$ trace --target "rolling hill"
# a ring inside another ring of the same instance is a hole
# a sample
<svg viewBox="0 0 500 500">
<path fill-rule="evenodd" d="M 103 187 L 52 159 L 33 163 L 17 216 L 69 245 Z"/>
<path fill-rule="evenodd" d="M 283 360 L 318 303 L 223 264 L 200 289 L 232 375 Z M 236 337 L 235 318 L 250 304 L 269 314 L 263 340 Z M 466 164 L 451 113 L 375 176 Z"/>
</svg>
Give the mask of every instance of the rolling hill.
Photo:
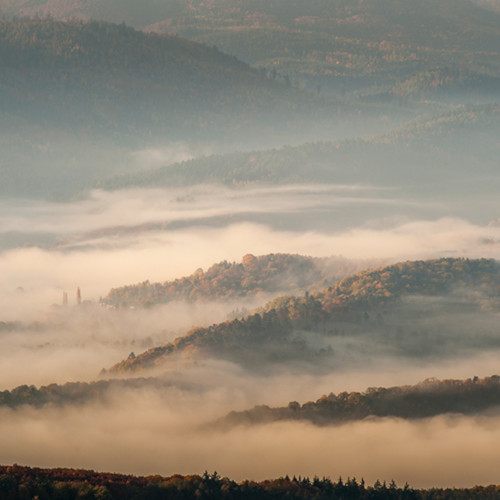
<svg viewBox="0 0 500 500">
<path fill-rule="evenodd" d="M 353 365 L 363 358 L 365 348 L 373 356 L 394 355 L 401 357 L 424 358 L 437 355 L 448 356 L 456 355 L 465 350 L 498 347 L 500 343 L 496 329 L 497 295 L 500 288 L 500 266 L 495 260 L 437 259 L 439 260 L 407 262 L 353 275 L 320 292 L 311 292 L 299 297 L 289 296 L 278 297 L 247 317 L 193 330 L 171 343 L 151 349 L 117 364 L 102 374 L 126 374 L 164 367 L 179 360 L 225 359 L 252 369 L 276 366 L 291 366 L 300 367 L 303 362 L 315 368 L 336 369 L 347 363 Z M 481 318 L 481 328 L 471 336 L 471 319 Z"/>
<path fill-rule="evenodd" d="M 224 261 L 213 265 L 205 271 L 199 269 L 189 276 L 162 283 L 145 282 L 112 289 L 102 300 L 102 304 L 117 307 L 147 307 L 176 300 L 194 301 L 199 300 L 228 300 L 244 297 L 253 297 L 265 294 L 276 294 L 286 289 L 289 293 L 300 293 L 309 288 L 317 288 L 336 281 L 340 277 L 351 273 L 362 265 L 339 257 L 323 258 L 316 258 L 287 254 L 271 254 L 257 257 L 247 253 L 240 263 Z"/>
<path fill-rule="evenodd" d="M 468 1 L 410 2 L 406 0 L 380 0 L 376 2 L 320 1 L 312 3 L 301 0 L 245 4 L 238 0 L 218 0 L 206 5 L 201 2 L 153 2 L 140 9 L 130 3 L 15 1 L 3 6 L 4 19 L 0 23 L 0 102 L 2 109 L 0 144 L 2 150 L 0 194 L 65 199 L 96 182 L 105 188 L 135 185 L 179 185 L 200 182 L 244 183 L 259 182 L 343 182 L 348 172 L 360 172 L 362 182 L 398 178 L 392 163 L 410 160 L 409 174 L 433 160 L 449 166 L 470 164 L 470 170 L 481 166 L 482 159 L 469 145 L 498 144 L 485 134 L 495 135 L 495 127 L 462 147 L 460 134 L 451 150 L 434 142 L 432 150 L 411 149 L 366 145 L 365 140 L 345 144 L 307 145 L 304 150 L 208 157 L 197 162 L 149 173 L 133 162 L 133 151 L 182 141 L 192 144 L 209 144 L 211 152 L 249 150 L 303 142 L 373 135 L 421 114 L 420 119 L 431 121 L 457 103 L 475 105 L 498 101 L 500 93 L 499 16 Z M 91 18 L 128 22 L 143 32 L 122 24 L 114 24 Z M 49 14 L 53 17 L 11 17 Z M 453 108 L 454 115 L 470 113 Z"/>
<path fill-rule="evenodd" d="M 90 125 L 98 132 L 118 130 L 124 127 L 137 135 L 144 126 L 143 134 L 186 131 L 186 127 L 197 126 L 202 129 L 210 113 L 222 119 L 235 119 L 229 109 L 234 108 L 235 113 L 258 114 L 270 107 L 274 113 L 281 108 L 301 106 L 292 90 L 266 78 L 246 64 L 213 48 L 173 36 L 149 35 L 126 26 L 95 21 L 85 22 L 77 21 L 59 22 L 48 19 L 22 19 L 14 21 L 1 21 L 0 26 L 2 108 L 5 113 L 47 125 L 59 125 L 83 130 Z M 3 123 L 4 128 L 16 124 Z"/>
<path fill-rule="evenodd" d="M 285 136 L 307 123 L 321 128 L 324 119 L 330 120 L 333 109 L 319 99 L 272 80 L 246 64 L 213 48 L 175 36 L 147 34 L 126 26 L 96 21 L 56 21 L 49 19 L 0 20 L 0 104 L 2 111 L 0 126 L 0 146 L 2 150 L 0 195 L 70 195 L 99 175 L 123 172 L 132 167 L 132 151 L 156 144 L 168 144 L 178 141 L 216 141 L 227 144 L 259 137 L 269 137 L 271 131 L 277 130 Z"/>
<path fill-rule="evenodd" d="M 406 191 L 414 191 L 424 196 L 432 191 L 434 186 L 439 186 L 440 196 L 451 184 L 453 196 L 456 196 L 457 184 L 466 180 L 469 185 L 482 182 L 485 177 L 491 182 L 498 174 L 500 147 L 497 139 L 500 133 L 500 107 L 496 105 L 463 106 L 445 113 L 420 117 L 393 131 L 375 136 L 342 141 L 309 143 L 299 146 L 244 153 L 231 153 L 223 155 L 212 155 L 137 173 L 102 179 L 94 186 L 105 189 L 118 189 L 136 187 L 167 186 L 182 186 L 206 183 L 242 186 L 258 184 L 317 183 L 346 184 L 363 184 L 404 187 Z"/>
<path fill-rule="evenodd" d="M 180 33 L 192 39 L 216 44 L 225 51 L 236 55 L 254 66 L 266 68 L 272 75 L 276 71 L 302 82 L 309 87 L 339 95 L 376 93 L 382 88 L 421 70 L 453 64 L 468 68 L 479 74 L 488 73 L 494 65 L 497 76 L 499 67 L 493 60 L 499 46 L 498 15 L 484 10 L 467 1 L 438 1 L 381 0 L 374 2 L 334 1 L 305 2 L 298 0 L 291 3 L 283 0 L 269 4 L 254 1 L 250 7 L 243 1 L 219 1 L 207 6 L 200 2 L 194 14 L 149 25 L 146 29 Z M 474 62 L 463 57 L 475 53 Z"/>
<path fill-rule="evenodd" d="M 342 95 L 356 93 L 372 93 L 383 87 L 388 88 L 398 81 L 424 70 L 435 69 L 452 64 L 467 68 L 478 75 L 498 74 L 499 21 L 498 14 L 500 8 L 496 0 L 442 0 L 438 1 L 382 0 L 367 2 L 343 0 L 330 1 L 282 0 L 271 2 L 236 0 L 218 0 L 207 3 L 202 1 L 148 2 L 140 9 L 132 2 L 101 1 L 84 2 L 44 0 L 33 2 L 14 0 L 3 8 L 3 15 L 51 15 L 57 18 L 79 17 L 85 19 L 94 18 L 127 23 L 147 31 L 174 33 L 188 38 L 219 47 L 256 67 L 263 68 L 275 78 L 296 81 L 310 88 Z"/>
<path fill-rule="evenodd" d="M 259 425 L 282 421 L 298 421 L 309 422 L 319 426 L 338 425 L 351 421 L 373 418 L 394 417 L 404 419 L 421 419 L 447 414 L 480 414 L 498 407 L 500 400 L 500 376 L 495 375 L 483 378 L 475 377 L 463 380 L 449 380 L 427 379 L 415 385 L 388 387 L 370 387 L 364 392 L 346 392 L 325 394 L 315 401 L 309 401 L 303 404 L 293 401 L 283 407 L 270 407 L 266 405 L 259 405 L 249 410 L 231 412 L 216 421 L 202 423 L 204 428 L 226 431 L 237 425 Z M 91 403 L 108 404 L 113 398 L 113 394 L 131 394 L 135 391 L 163 391 L 170 386 L 181 387 L 179 380 L 173 381 L 150 377 L 151 378 L 138 378 L 103 380 L 89 383 L 81 382 L 48 385 L 39 387 L 23 385 L 10 390 L 0 391 L 0 407 L 17 408 L 27 405 L 37 408 L 48 406 L 62 407 L 67 406 L 79 406 Z M 182 389 L 197 390 L 196 386 L 185 383 Z"/>
</svg>

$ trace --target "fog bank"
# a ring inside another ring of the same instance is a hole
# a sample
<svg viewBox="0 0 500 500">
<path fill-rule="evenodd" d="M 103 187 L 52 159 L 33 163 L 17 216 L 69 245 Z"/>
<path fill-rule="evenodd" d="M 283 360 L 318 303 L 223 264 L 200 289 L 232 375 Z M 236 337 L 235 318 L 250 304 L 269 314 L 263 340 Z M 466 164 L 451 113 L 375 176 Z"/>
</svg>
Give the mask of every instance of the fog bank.
<svg viewBox="0 0 500 500">
<path fill-rule="evenodd" d="M 223 227 L 197 227 L 134 234 L 105 235 L 88 239 L 77 246 L 53 249 L 35 248 L 16 248 L 0 253 L 0 321 L 19 319 L 19 314 L 29 317 L 53 303 L 60 303 L 63 291 L 73 292 L 79 285 L 84 299 L 97 300 L 114 287 L 146 281 L 165 281 L 188 275 L 200 267 L 205 269 L 214 263 L 223 260 L 239 262 L 246 253 L 257 255 L 281 252 L 318 256 L 341 255 L 348 258 L 365 259 L 383 259 L 388 263 L 404 260 L 421 259 L 447 256 L 452 257 L 485 257 L 500 258 L 500 226 L 474 225 L 464 220 L 448 218 L 428 221 L 422 220 L 381 227 L 355 227 L 347 230 L 331 231 L 292 231 L 276 229 L 266 225 L 251 223 L 230 224 Z"/>
<path fill-rule="evenodd" d="M 196 400 L 196 409 L 188 407 L 179 394 L 169 394 L 176 401 L 162 402 L 152 395 L 138 399 L 124 394 L 121 401 L 112 406 L 60 409 L 0 411 L 1 462 L 53 467 L 59 466 L 89 468 L 102 471 L 117 471 L 138 474 L 185 474 L 216 470 L 220 474 L 237 480 L 270 478 L 286 475 L 344 477 L 363 477 L 369 485 L 376 480 L 394 480 L 402 486 L 407 481 L 415 487 L 446 486 L 469 486 L 499 482 L 497 464 L 500 457 L 497 443 L 500 438 L 500 417 L 494 415 L 483 417 L 446 416 L 420 421 L 404 421 L 396 419 L 376 419 L 332 427 L 319 428 L 303 423 L 279 423 L 251 428 L 237 428 L 227 432 L 204 432 L 192 427 L 199 416 L 209 417 L 214 412 L 204 399 Z"/>
</svg>

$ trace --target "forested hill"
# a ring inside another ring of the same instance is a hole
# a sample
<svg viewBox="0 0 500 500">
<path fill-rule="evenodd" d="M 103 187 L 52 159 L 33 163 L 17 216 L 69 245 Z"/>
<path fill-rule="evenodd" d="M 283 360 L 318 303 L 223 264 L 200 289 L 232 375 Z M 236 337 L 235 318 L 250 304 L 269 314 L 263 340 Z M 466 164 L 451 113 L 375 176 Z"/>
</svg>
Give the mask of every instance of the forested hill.
<svg viewBox="0 0 500 500">
<path fill-rule="evenodd" d="M 280 0 L 273 2 L 249 2 L 243 0 L 217 0 L 209 4 L 201 1 L 189 3 L 193 10 L 182 15 L 171 15 L 163 22 L 153 22 L 144 29 L 165 32 L 175 32 L 196 40 L 214 44 L 257 67 L 263 67 L 272 73 L 278 70 L 312 89 L 337 95 L 366 96 L 384 94 L 395 84 L 423 71 L 452 66 L 475 76 L 458 89 L 451 74 L 447 81 L 454 96 L 464 100 L 469 90 L 493 90 L 493 86 L 488 80 L 489 76 L 500 76 L 498 58 L 500 43 L 500 17 L 497 13 L 480 8 L 469 0 L 381 0 L 366 2 L 348 0 L 321 0 L 313 2 L 305 0 Z"/>
<path fill-rule="evenodd" d="M 295 420 L 308 421 L 316 425 L 332 425 L 354 420 L 359 420 L 369 417 L 395 417 L 408 419 L 425 418 L 448 413 L 469 414 L 478 414 L 490 408 L 498 407 L 500 403 L 500 377 L 495 375 L 480 379 L 476 377 L 465 380 L 444 380 L 428 379 L 414 386 L 407 386 L 384 388 L 369 388 L 364 392 L 355 392 L 324 395 L 316 401 L 307 402 L 301 405 L 295 401 L 289 403 L 287 407 L 273 408 L 266 406 L 257 406 L 250 410 L 238 412 L 232 412 L 213 424 L 223 430 L 235 425 L 253 425 L 282 420 Z"/>
<path fill-rule="evenodd" d="M 303 404 L 293 401 L 284 407 L 270 407 L 266 405 L 260 405 L 246 411 L 233 411 L 216 421 L 203 423 L 207 428 L 227 430 L 236 425 L 257 425 L 283 420 L 307 421 L 317 425 L 336 425 L 369 417 L 394 417 L 406 419 L 418 419 L 453 413 L 460 414 L 479 414 L 500 405 L 500 376 L 495 375 L 483 378 L 475 377 L 463 380 L 449 380 L 427 379 L 415 385 L 388 387 L 370 387 L 363 392 L 346 392 L 325 394 L 315 401 L 310 401 Z M 23 385 L 10 390 L 0 391 L 0 407 L 17 408 L 26 405 L 38 408 L 46 406 L 78 406 L 90 403 L 107 404 L 117 391 L 126 392 L 147 390 L 162 392 L 171 384 L 158 378 L 130 378 L 121 380 L 103 380 L 89 383 L 81 382 L 48 385 L 39 387 Z M 184 388 L 197 390 L 197 386 L 186 383 Z"/>
<path fill-rule="evenodd" d="M 58 22 L 51 19 L 20 19 L 13 21 L 0 21 L 0 86 L 2 101 L 2 111 L 18 119 L 23 117 L 50 125 L 59 124 L 84 130 L 88 127 L 109 131 L 132 132 L 143 135 L 214 127 L 226 120 L 234 120 L 237 114 L 245 113 L 249 117 L 239 116 L 242 122 L 256 116 L 268 116 L 277 111 L 293 113 L 306 104 L 304 98 L 299 99 L 292 89 L 269 79 L 246 64 L 213 48 L 174 36 L 147 34 L 126 26 L 94 21 L 86 22 L 76 21 Z"/>
<path fill-rule="evenodd" d="M 175 300 L 227 300 L 244 297 L 253 297 L 265 294 L 285 292 L 297 295 L 309 288 L 316 288 L 330 284 L 359 269 L 362 264 L 339 257 L 317 258 L 288 254 L 272 254 L 257 256 L 246 254 L 240 263 L 223 261 L 213 265 L 205 271 L 199 269 L 189 276 L 161 283 L 146 282 L 112 289 L 107 296 L 102 299 L 103 304 L 118 307 L 146 307 Z"/>
<path fill-rule="evenodd" d="M 459 181 L 478 182 L 483 174 L 491 177 L 498 172 L 498 160 L 500 153 L 500 144 L 497 138 L 500 134 L 500 105 L 482 105 L 463 107 L 432 117 L 419 118 L 392 132 L 361 139 L 332 142 L 309 143 L 299 146 L 244 153 L 234 153 L 208 156 L 133 174 L 112 177 L 98 182 L 98 187 L 110 190 L 142 186 L 180 186 L 205 182 L 232 185 L 252 185 L 256 183 L 280 184 L 310 182 L 339 183 L 367 183 L 375 185 L 396 185 L 418 190 L 420 186 Z M 440 184 L 441 194 L 444 187 Z"/>
<path fill-rule="evenodd" d="M 193 330 L 169 344 L 151 349 L 132 359 L 123 360 L 108 371 L 115 374 L 158 367 L 179 355 L 196 358 L 216 357 L 253 365 L 272 363 L 278 361 L 306 360 L 318 362 L 322 359 L 338 356 L 332 348 L 331 338 L 346 335 L 350 331 L 353 336 L 368 335 L 378 346 L 390 344 L 392 349 L 400 349 L 402 355 L 427 355 L 437 348 L 447 350 L 450 338 L 457 347 L 460 343 L 470 346 L 471 338 L 460 338 L 469 334 L 465 318 L 461 326 L 454 323 L 452 333 L 445 324 L 434 335 L 434 340 L 428 338 L 428 330 L 422 335 L 403 335 L 399 322 L 388 316 L 384 325 L 383 313 L 409 296 L 430 297 L 440 306 L 440 301 L 436 298 L 456 295 L 459 299 L 458 306 L 452 301 L 441 306 L 446 321 L 454 319 L 457 310 L 487 311 L 498 310 L 498 293 L 500 289 L 500 264 L 494 260 L 438 259 L 439 260 L 407 262 L 353 275 L 322 291 L 307 293 L 302 296 L 283 296 L 269 302 L 266 306 L 247 317 Z M 431 311 L 422 317 L 422 310 L 426 305 L 425 301 L 416 305 L 417 309 L 404 310 L 406 314 L 412 314 L 412 329 L 430 327 L 418 322 L 426 316 L 432 317 Z M 489 337 L 491 332 L 485 327 L 486 339 L 494 346 L 495 340 Z M 307 331 L 316 334 L 315 341 L 309 342 Z M 479 346 L 480 334 L 472 343 Z M 393 317 L 398 318 L 401 312 L 396 312 Z M 402 324 L 409 324 L 407 317 Z"/>
<path fill-rule="evenodd" d="M 57 18 L 95 18 L 128 23 L 145 30 L 174 33 L 221 48 L 253 65 L 308 84 L 312 88 L 316 87 L 349 93 L 382 85 L 390 85 L 420 71 L 452 64 L 480 75 L 499 74 L 498 51 L 500 37 L 499 18 L 500 4 L 497 0 L 380 0 L 365 2 L 350 0 L 280 0 L 269 2 L 238 0 L 191 1 L 181 0 L 166 2 L 144 1 L 141 9 L 131 0 L 97 0 L 90 2 L 67 0 L 12 0 L 0 10 L 3 15 L 51 15 Z"/>
<path fill-rule="evenodd" d="M 96 179 L 128 171 L 134 167 L 131 152 L 145 148 L 180 141 L 196 144 L 215 141 L 221 148 L 232 145 L 286 137 L 308 129 L 313 134 L 336 115 L 335 110 L 319 97 L 301 92 L 290 85 L 268 78 L 265 74 L 214 48 L 175 36 L 147 34 L 127 26 L 95 21 L 55 21 L 49 18 L 37 19 L 20 18 L 12 21 L 0 20 L 0 107 L 2 114 L 0 129 L 0 147 L 2 154 L 0 165 L 0 195 L 31 197 L 68 197 L 88 186 Z"/>
<path fill-rule="evenodd" d="M 323 103 L 282 83 L 272 80 L 246 64 L 213 48 L 175 36 L 147 34 L 126 26 L 96 21 L 55 21 L 51 19 L 23 19 L 11 21 L 0 20 L 0 106 L 2 113 L 0 132 L 1 161 L 0 166 L 0 195 L 67 197 L 91 183 L 96 178 L 127 170 L 130 152 L 163 142 L 216 140 L 225 141 L 250 140 L 256 136 L 266 137 L 277 129 L 285 135 L 289 132 L 287 125 L 298 128 L 313 121 L 321 126 L 320 115 L 331 117 L 332 109 L 327 110 Z"/>
</svg>

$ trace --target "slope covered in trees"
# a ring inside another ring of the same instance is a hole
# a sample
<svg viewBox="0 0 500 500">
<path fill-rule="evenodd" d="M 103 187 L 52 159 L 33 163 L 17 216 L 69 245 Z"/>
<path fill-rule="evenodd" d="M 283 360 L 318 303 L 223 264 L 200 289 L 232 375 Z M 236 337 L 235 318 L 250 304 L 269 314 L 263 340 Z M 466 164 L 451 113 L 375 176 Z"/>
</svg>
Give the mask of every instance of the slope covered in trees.
<svg viewBox="0 0 500 500">
<path fill-rule="evenodd" d="M 406 386 L 386 388 L 369 388 L 364 392 L 355 392 L 324 395 L 316 401 L 307 402 L 301 405 L 295 401 L 289 403 L 287 407 L 273 408 L 266 406 L 257 406 L 250 410 L 239 412 L 232 412 L 215 423 L 216 427 L 224 428 L 235 425 L 250 425 L 281 420 L 300 420 L 312 422 L 316 425 L 329 425 L 372 417 L 395 417 L 409 419 L 425 418 L 447 413 L 478 414 L 490 408 L 497 408 L 500 403 L 500 377 L 496 375 L 480 379 L 476 377 L 465 380 L 442 380 L 428 379 L 414 386 Z"/>
<path fill-rule="evenodd" d="M 339 278 L 355 271 L 358 264 L 339 257 L 317 258 L 287 254 L 270 254 L 257 257 L 247 253 L 240 263 L 224 261 L 213 265 L 205 271 L 199 269 L 189 276 L 162 283 L 153 283 L 145 282 L 113 289 L 102 299 L 102 303 L 116 307 L 146 307 L 175 300 L 228 300 L 240 297 L 252 297 L 266 294 L 284 292 L 298 294 L 309 288 L 316 288 L 335 282 Z"/>
<path fill-rule="evenodd" d="M 251 367 L 298 361 L 309 361 L 318 366 L 322 363 L 341 363 L 344 338 L 356 339 L 365 338 L 373 343 L 373 349 L 389 349 L 403 356 L 427 356 L 438 352 L 449 355 L 461 347 L 472 348 L 499 346 L 495 328 L 500 286 L 500 265 L 495 260 L 437 259 L 439 260 L 407 262 L 360 273 L 344 279 L 333 286 L 301 296 L 285 296 L 277 298 L 247 317 L 193 330 L 169 344 L 151 349 L 132 359 L 125 360 L 110 369 L 109 373 L 119 374 L 156 368 L 179 357 L 196 359 L 215 358 L 227 359 Z M 474 337 L 469 335 L 470 320 L 460 314 L 484 314 L 484 324 Z"/>
<path fill-rule="evenodd" d="M 351 91 L 374 93 L 381 89 L 424 69 L 437 68 L 451 64 L 466 68 L 479 75 L 498 74 L 499 66 L 494 60 L 498 51 L 500 36 L 498 15 L 479 8 L 467 0 L 453 1 L 445 0 L 412 2 L 408 0 L 380 0 L 375 2 L 329 1 L 307 2 L 299 0 L 290 3 L 284 0 L 267 4 L 256 2 L 250 7 L 243 1 L 220 0 L 209 5 L 199 2 L 194 15 L 171 19 L 164 23 L 154 23 L 149 29 L 177 32 L 194 39 L 216 44 L 228 53 L 232 53 L 256 66 L 267 68 L 272 73 L 277 68 L 281 72 L 307 84 L 340 94 Z M 475 54 L 472 62 L 466 55 Z M 473 81 L 468 88 L 475 88 Z"/>
<path fill-rule="evenodd" d="M 436 108 L 427 101 L 479 103 L 498 101 L 500 85 L 498 16 L 465 1 L 441 0 L 435 5 L 398 0 L 371 2 L 304 2 L 243 3 L 239 0 L 219 0 L 209 3 L 179 1 L 138 9 L 133 5 L 48 1 L 8 3 L 3 12 L 7 16 L 51 13 L 55 18 L 92 17 L 122 21 L 136 18 L 135 27 L 144 27 L 158 19 L 167 19 L 165 26 L 150 26 L 151 31 L 171 33 L 160 36 L 101 21 L 56 21 L 48 18 L 4 20 L 0 21 L 0 97 L 3 115 L 0 142 L 2 153 L 0 194 L 66 198 L 99 178 L 98 186 L 109 188 L 213 182 L 242 185 L 254 182 L 343 182 L 350 172 L 359 172 L 361 180 L 370 182 L 398 178 L 397 165 L 409 162 L 408 173 L 428 163 L 439 164 L 432 171 L 449 175 L 453 166 L 488 169 L 493 159 L 481 157 L 483 144 L 496 144 L 497 129 L 462 143 L 459 133 L 451 150 L 434 140 L 431 150 L 401 144 L 388 146 L 363 141 L 329 144 L 308 144 L 305 148 L 211 157 L 150 172 L 105 180 L 137 169 L 129 154 L 134 150 L 173 141 L 217 141 L 216 151 L 273 147 L 277 145 L 373 133 Z M 337 94 L 336 100 L 327 99 L 319 89 L 328 87 Z M 215 46 L 242 57 L 253 67 L 221 52 Z M 296 82 L 308 81 L 309 94 L 298 91 Z M 208 45 L 186 40 L 173 34 L 187 35 Z M 410 29 L 416 18 L 422 21 L 417 29 Z M 345 89 L 357 93 L 345 99 Z"/>
<path fill-rule="evenodd" d="M 254 65 L 265 69 L 275 78 L 287 79 L 340 94 L 370 88 L 388 88 L 395 83 L 423 70 L 452 65 L 468 69 L 480 77 L 498 74 L 498 51 L 500 36 L 497 0 L 442 0 L 438 1 L 384 0 L 361 2 L 342 0 L 329 1 L 283 0 L 268 2 L 237 0 L 155 2 L 149 1 L 146 8 L 139 9 L 131 2 L 104 1 L 85 2 L 42 0 L 35 2 L 15 0 L 3 8 L 3 15 L 51 15 L 60 18 L 76 17 L 106 19 L 118 22 L 124 21 L 144 30 L 174 33 L 213 45 Z"/>
<path fill-rule="evenodd" d="M 0 167 L 0 194 L 32 196 L 58 194 L 69 195 L 96 178 L 131 169 L 130 152 L 160 142 L 215 140 L 228 143 L 267 137 L 272 130 L 287 135 L 295 126 L 299 130 L 304 123 L 321 127 L 323 119 L 330 120 L 334 110 L 319 99 L 272 80 L 246 64 L 213 48 L 175 36 L 147 34 L 125 26 L 96 21 L 55 21 L 51 19 L 22 19 L 12 21 L 0 20 L 0 104 L 2 111 L 0 146 L 3 152 Z"/>
<path fill-rule="evenodd" d="M 202 129 L 210 112 L 221 119 L 234 119 L 235 113 L 257 114 L 267 112 L 268 116 L 279 109 L 300 107 L 300 101 L 291 89 L 271 81 L 244 63 L 213 48 L 174 36 L 146 34 L 125 26 L 96 21 L 84 22 L 77 21 L 57 22 L 50 19 L 22 19 L 0 22 L 0 56 L 3 111 L 49 124 L 54 120 L 62 125 L 84 130 L 90 125 L 94 128 L 118 130 L 122 127 L 131 128 L 134 133 L 141 133 L 141 127 L 148 126 L 141 134 L 182 131 L 194 126 Z M 214 119 L 211 127 L 218 122 Z"/>
<path fill-rule="evenodd" d="M 178 186 L 196 184 L 201 182 L 243 186 L 257 183 L 278 184 L 310 182 L 335 183 L 363 183 L 387 186 L 405 186 L 405 189 L 421 191 L 421 187 L 440 183 L 440 194 L 447 183 L 460 181 L 480 182 L 484 175 L 491 179 L 498 171 L 499 144 L 497 138 L 500 133 L 500 107 L 496 105 L 461 107 L 448 113 L 431 117 L 423 117 L 389 133 L 362 139 L 333 142 L 309 143 L 301 146 L 252 152 L 210 156 L 139 173 L 110 178 L 99 182 L 98 186 L 107 189 L 155 186 Z"/>
<path fill-rule="evenodd" d="M 201 425 L 206 429 L 227 430 L 236 425 L 256 425 L 285 420 L 310 422 L 317 426 L 335 425 L 371 417 L 394 417 L 404 419 L 421 419 L 447 414 L 478 414 L 497 409 L 500 404 L 500 375 L 481 378 L 475 377 L 463 380 L 445 379 L 447 380 L 427 379 L 415 385 L 388 387 L 370 387 L 363 392 L 346 392 L 325 394 L 315 401 L 309 401 L 303 404 L 293 401 L 284 407 L 270 407 L 266 405 L 259 405 L 250 410 L 234 411 L 213 422 L 205 422 Z M 164 391 L 172 383 L 165 379 L 151 378 L 132 378 L 120 380 L 103 380 L 89 383 L 77 382 L 62 384 L 53 384 L 38 387 L 23 385 L 10 390 L 0 391 L 0 407 L 19 408 L 23 406 L 44 407 L 80 406 L 91 403 L 109 404 L 114 394 L 131 394 L 135 391 L 148 390 Z M 183 388 L 189 389 L 190 385 L 186 383 Z"/>
<path fill-rule="evenodd" d="M 146 388 L 150 389 L 155 388 L 161 389 L 169 384 L 158 379 L 150 378 L 136 378 L 123 380 L 102 380 L 94 382 L 70 382 L 63 384 L 51 384 L 37 388 L 33 385 L 22 385 L 9 390 L 0 391 L 0 406 L 15 408 L 25 405 L 40 407 L 47 405 L 57 406 L 68 405 L 82 405 L 89 402 L 99 402 L 103 403 L 109 400 L 110 391 L 140 390 Z"/>
</svg>

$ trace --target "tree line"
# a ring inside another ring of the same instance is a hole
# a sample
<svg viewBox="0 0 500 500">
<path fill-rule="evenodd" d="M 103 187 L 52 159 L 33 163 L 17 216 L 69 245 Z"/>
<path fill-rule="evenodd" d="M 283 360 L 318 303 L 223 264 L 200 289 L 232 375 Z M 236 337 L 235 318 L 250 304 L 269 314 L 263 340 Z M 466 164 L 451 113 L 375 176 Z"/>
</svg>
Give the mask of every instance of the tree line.
<svg viewBox="0 0 500 500">
<path fill-rule="evenodd" d="M 158 475 L 142 477 L 112 473 L 100 473 L 90 470 L 66 469 L 45 469 L 14 465 L 0 467 L 0 500 L 23 500 L 27 498 L 37 498 L 41 500 L 74 500 L 78 499 L 95 500 L 192 500 L 282 500 L 426 500 L 479 499 L 484 500 L 500 498 L 500 486 L 493 485 L 468 488 L 446 488 L 414 489 L 407 484 L 399 487 L 393 480 L 389 483 L 377 480 L 372 486 L 366 485 L 363 479 L 350 478 L 333 481 L 329 478 L 285 476 L 280 478 L 261 481 L 248 481 L 236 482 L 226 477 L 222 477 L 216 472 L 199 475 L 176 475 L 165 477 Z"/>
</svg>

